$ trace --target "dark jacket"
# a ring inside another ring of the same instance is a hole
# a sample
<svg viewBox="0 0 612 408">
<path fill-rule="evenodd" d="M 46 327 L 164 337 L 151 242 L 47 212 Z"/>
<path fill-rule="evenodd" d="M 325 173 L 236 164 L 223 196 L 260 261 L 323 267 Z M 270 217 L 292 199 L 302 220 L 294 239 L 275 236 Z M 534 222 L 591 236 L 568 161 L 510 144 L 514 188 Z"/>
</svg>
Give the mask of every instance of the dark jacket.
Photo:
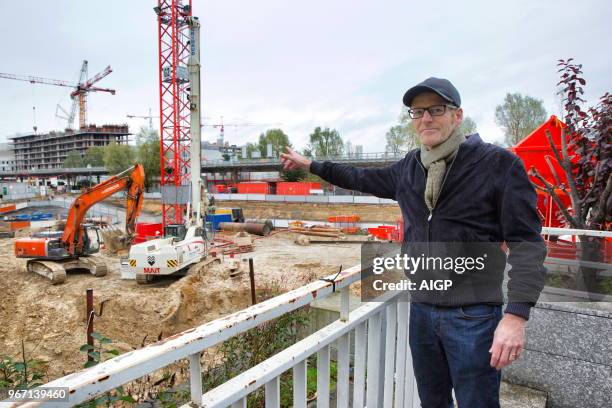
<svg viewBox="0 0 612 408">
<path fill-rule="evenodd" d="M 535 303 L 543 287 L 546 271 L 543 265 L 546 249 L 540 234 L 541 222 L 536 209 L 536 193 L 519 158 L 505 149 L 482 141 L 478 134 L 473 134 L 462 143 L 453 161 L 449 164 L 436 205 L 430 213 L 424 201 L 426 171 L 421 162 L 419 149 L 411 151 L 401 160 L 385 168 L 361 168 L 330 162 L 312 162 L 310 171 L 327 181 L 342 188 L 360 191 L 382 198 L 394 199 L 398 202 L 405 222 L 404 237 L 405 242 L 467 242 L 506 243 L 510 251 L 508 262 L 512 267 L 509 272 L 507 312 L 528 318 L 530 309 Z M 504 263 L 494 271 L 496 285 L 489 288 L 500 302 Z M 463 299 L 464 303 L 474 303 L 468 299 Z M 498 255 L 506 257 L 500 249 Z"/>
</svg>

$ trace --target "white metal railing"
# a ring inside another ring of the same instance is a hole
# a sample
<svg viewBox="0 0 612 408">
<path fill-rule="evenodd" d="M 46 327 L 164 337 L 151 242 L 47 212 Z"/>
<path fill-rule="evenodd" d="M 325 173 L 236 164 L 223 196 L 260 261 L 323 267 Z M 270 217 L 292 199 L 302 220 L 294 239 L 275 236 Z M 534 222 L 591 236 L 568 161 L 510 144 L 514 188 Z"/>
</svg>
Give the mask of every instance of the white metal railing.
<svg viewBox="0 0 612 408">
<path fill-rule="evenodd" d="M 324 280 L 317 281 L 227 316 L 186 331 L 143 348 L 119 356 L 90 368 L 47 383 L 44 387 L 67 387 L 70 395 L 69 402 L 47 402 L 9 403 L 10 407 L 52 406 L 56 407 L 73 406 L 181 360 L 189 360 L 191 404 L 204 407 L 245 407 L 248 394 L 264 386 L 266 407 L 280 407 L 280 375 L 289 369 L 293 370 L 294 407 L 306 407 L 306 379 L 307 357 L 317 354 L 317 407 L 328 407 L 330 402 L 330 345 L 336 341 L 338 350 L 337 395 L 338 406 L 346 407 L 351 399 L 353 407 L 416 407 L 419 403 L 416 393 L 408 344 L 408 324 L 409 302 L 403 301 L 402 292 L 388 292 L 376 302 L 367 303 L 349 313 L 349 286 L 361 278 L 360 266 L 355 266 L 327 279 L 335 279 L 335 284 Z M 341 290 L 340 318 L 329 325 L 207 393 L 203 395 L 201 356 L 205 350 L 247 330 L 330 295 L 335 290 Z M 354 377 L 352 394 L 349 387 L 351 333 L 354 333 Z"/>
</svg>

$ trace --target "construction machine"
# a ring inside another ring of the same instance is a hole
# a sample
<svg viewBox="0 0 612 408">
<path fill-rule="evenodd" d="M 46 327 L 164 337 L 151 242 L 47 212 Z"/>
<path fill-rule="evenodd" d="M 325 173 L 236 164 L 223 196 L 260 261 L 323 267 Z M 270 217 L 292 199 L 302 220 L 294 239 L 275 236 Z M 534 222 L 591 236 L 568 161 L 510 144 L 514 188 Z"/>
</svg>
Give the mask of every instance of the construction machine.
<svg viewBox="0 0 612 408">
<path fill-rule="evenodd" d="M 188 68 L 190 87 L 189 103 L 191 144 L 190 157 L 191 168 L 190 179 L 190 199 L 187 208 L 188 216 L 184 224 L 164 224 L 164 238 L 156 239 L 133 245 L 129 251 L 128 269 L 135 274 L 137 283 L 142 284 L 151 283 L 156 276 L 176 274 L 186 274 L 190 268 L 200 266 L 206 263 L 217 261 L 208 257 L 207 246 L 207 237 L 204 230 L 202 219 L 208 206 L 207 194 L 202 194 L 201 169 L 201 127 L 200 94 L 199 23 L 197 18 L 188 16 L 188 23 L 190 27 L 190 55 L 188 61 Z"/>
<path fill-rule="evenodd" d="M 50 279 L 53 284 L 58 284 L 64 282 L 66 278 L 66 271 L 74 269 L 85 269 L 97 277 L 106 275 L 107 266 L 102 258 L 90 256 L 100 251 L 100 236 L 98 227 L 85 223 L 85 216 L 89 208 L 116 193 L 123 190 L 127 190 L 127 199 L 125 235 L 122 240 L 128 244 L 134 235 L 136 219 L 140 213 L 144 196 L 144 168 L 140 163 L 87 190 L 76 198 L 69 209 L 64 231 L 45 231 L 37 233 L 30 237 L 17 239 L 15 243 L 15 255 L 19 258 L 27 258 L 26 269 L 30 272 L 34 272 Z"/>
</svg>

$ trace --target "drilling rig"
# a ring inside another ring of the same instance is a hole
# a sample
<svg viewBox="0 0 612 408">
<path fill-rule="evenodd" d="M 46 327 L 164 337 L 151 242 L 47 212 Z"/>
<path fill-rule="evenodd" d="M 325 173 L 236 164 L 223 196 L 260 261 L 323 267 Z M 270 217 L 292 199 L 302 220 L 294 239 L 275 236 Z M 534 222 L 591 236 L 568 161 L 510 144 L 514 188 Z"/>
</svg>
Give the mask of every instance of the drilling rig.
<svg viewBox="0 0 612 408">
<path fill-rule="evenodd" d="M 179 199 L 174 202 L 164 201 L 164 206 L 169 204 L 171 208 L 164 210 L 163 217 L 164 238 L 156 239 L 134 245 L 130 248 L 128 266 L 135 274 L 137 283 L 142 284 L 151 283 L 156 276 L 175 274 L 186 274 L 190 268 L 216 260 L 207 258 L 207 240 L 202 221 L 207 203 L 202 201 L 202 196 L 206 202 L 206 195 L 202 195 L 201 168 L 201 119 L 199 25 L 197 17 L 187 16 L 185 20 L 190 30 L 189 37 L 189 57 L 187 61 L 187 70 L 189 81 L 188 105 L 190 113 L 189 133 L 190 139 L 189 160 L 173 161 L 169 164 L 180 164 L 188 163 L 192 166 L 189 175 L 189 200 L 186 205 L 185 214 L 175 212 L 182 209 L 182 203 L 178 202 L 184 188 L 184 184 L 172 185 L 165 189 L 162 183 L 162 200 Z M 184 146 L 175 146 L 174 152 L 185 152 Z M 162 166 L 162 180 L 167 169 Z M 184 167 L 173 167 L 173 170 L 184 170 Z M 183 174 L 174 180 L 183 180 Z M 164 141 L 162 137 L 162 149 L 164 148 Z M 164 159 L 162 150 L 162 165 Z M 162 118 L 162 130 L 164 122 Z M 167 67 L 162 67 L 168 71 Z"/>
</svg>

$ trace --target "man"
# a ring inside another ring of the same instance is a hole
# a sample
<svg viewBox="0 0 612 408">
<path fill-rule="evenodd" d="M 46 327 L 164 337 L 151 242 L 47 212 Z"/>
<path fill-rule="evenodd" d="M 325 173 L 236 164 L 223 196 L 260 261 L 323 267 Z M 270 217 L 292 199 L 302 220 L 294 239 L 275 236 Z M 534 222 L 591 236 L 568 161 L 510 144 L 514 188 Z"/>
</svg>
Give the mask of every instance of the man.
<svg viewBox="0 0 612 408">
<path fill-rule="evenodd" d="M 423 408 L 448 408 L 453 406 L 452 389 L 460 408 L 499 407 L 500 369 L 520 357 L 525 342 L 524 326 L 543 286 L 545 273 L 543 266 L 546 250 L 540 235 L 541 223 L 536 208 L 536 195 L 520 160 L 509 151 L 484 142 L 477 133 L 466 138 L 458 131 L 463 118 L 459 92 L 447 79 L 429 78 L 407 91 L 403 97 L 422 147 L 410 152 L 401 160 L 385 168 L 358 168 L 337 163 L 312 161 L 288 148 L 281 158 L 285 169 L 306 169 L 335 185 L 398 201 L 405 220 L 404 240 L 408 242 L 465 242 L 506 243 L 510 251 L 508 262 L 512 267 L 509 273 L 508 302 L 502 317 L 501 287 L 506 256 L 497 248 L 503 259 L 502 266 L 493 271 L 486 271 L 490 278 L 484 292 L 471 297 L 461 293 L 441 300 L 435 295 L 412 294 L 410 311 L 409 340 L 420 399 Z M 531 244 L 530 251 L 521 251 L 525 244 Z"/>
</svg>

